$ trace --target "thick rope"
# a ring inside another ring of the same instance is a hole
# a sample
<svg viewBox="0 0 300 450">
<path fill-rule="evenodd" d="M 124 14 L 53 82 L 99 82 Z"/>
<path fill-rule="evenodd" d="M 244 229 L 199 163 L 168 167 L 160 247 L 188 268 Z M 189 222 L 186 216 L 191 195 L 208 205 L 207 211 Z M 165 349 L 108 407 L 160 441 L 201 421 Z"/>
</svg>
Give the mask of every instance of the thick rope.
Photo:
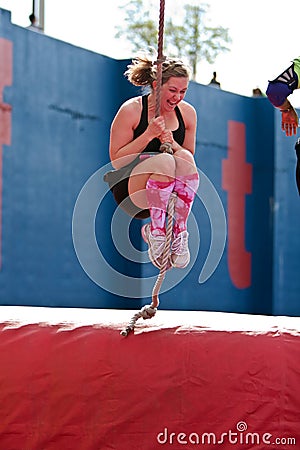
<svg viewBox="0 0 300 450">
<path fill-rule="evenodd" d="M 170 255 L 170 249 L 172 238 L 173 222 L 175 206 L 177 194 L 173 192 L 168 203 L 167 216 L 166 241 L 162 256 L 162 261 L 160 271 L 152 291 L 152 302 L 150 305 L 146 305 L 138 312 L 133 316 L 126 327 L 119 333 L 124 337 L 128 336 L 129 333 L 133 331 L 136 323 L 139 318 L 150 319 L 155 316 L 159 303 L 159 292 L 167 271 L 169 255 Z"/>
<path fill-rule="evenodd" d="M 172 236 L 173 221 L 176 197 L 176 194 L 173 193 L 170 198 L 168 206 L 168 222 L 166 232 L 166 242 L 162 257 L 161 269 L 152 292 L 152 302 L 151 307 L 157 308 L 159 304 L 159 300 L 158 295 L 167 270 L 169 256 Z M 164 24 L 165 0 L 160 0 L 159 25 L 158 37 L 157 76 L 156 99 L 156 117 L 160 115 L 161 94 L 162 80 L 162 64 L 165 59 L 163 52 Z M 171 143 L 163 143 L 160 147 L 160 151 L 173 154 Z"/>
<path fill-rule="evenodd" d="M 156 98 L 155 117 L 158 117 L 160 115 L 161 97 L 162 75 L 162 64 L 165 59 L 163 55 L 163 48 L 164 26 L 164 18 L 165 4 L 165 0 L 160 0 L 159 22 L 158 37 L 158 42 L 157 59 L 156 63 L 157 67 L 157 73 L 156 80 L 157 84 L 156 91 Z"/>
<path fill-rule="evenodd" d="M 152 301 L 151 305 L 146 305 L 131 318 L 126 328 L 123 329 L 120 334 L 127 337 L 129 333 L 134 330 L 135 325 L 138 319 L 142 317 L 144 320 L 152 318 L 156 313 L 159 303 L 159 292 L 167 271 L 169 257 L 172 238 L 173 221 L 176 198 L 176 193 L 173 192 L 169 201 L 167 213 L 168 221 L 166 231 L 166 241 L 162 257 L 162 261 L 160 271 L 157 279 L 152 291 Z M 164 16 L 165 6 L 165 0 L 160 0 L 159 24 L 158 37 L 158 41 L 157 74 L 156 100 L 155 111 L 155 117 L 160 116 L 162 76 L 162 64 L 165 59 L 163 55 Z M 162 143 L 159 151 L 174 154 L 170 143 Z"/>
<path fill-rule="evenodd" d="M 167 271 L 169 257 L 170 253 L 170 249 L 172 240 L 173 222 L 174 214 L 176 199 L 177 194 L 174 191 L 171 195 L 168 206 L 167 215 L 166 241 L 162 257 L 161 269 L 155 284 L 152 291 L 152 300 L 151 307 L 157 308 L 159 304 L 159 300 L 158 296 L 159 292 Z"/>
<path fill-rule="evenodd" d="M 166 58 L 163 54 L 163 49 L 164 27 L 165 0 L 160 0 L 159 22 L 158 39 L 157 61 L 156 62 L 157 68 L 156 83 L 157 81 L 156 91 L 155 96 L 156 94 L 155 117 L 157 117 L 160 115 L 161 99 L 162 75 L 162 65 Z M 168 153 L 173 155 L 173 151 L 170 143 L 163 143 L 160 147 L 160 151 Z"/>
</svg>

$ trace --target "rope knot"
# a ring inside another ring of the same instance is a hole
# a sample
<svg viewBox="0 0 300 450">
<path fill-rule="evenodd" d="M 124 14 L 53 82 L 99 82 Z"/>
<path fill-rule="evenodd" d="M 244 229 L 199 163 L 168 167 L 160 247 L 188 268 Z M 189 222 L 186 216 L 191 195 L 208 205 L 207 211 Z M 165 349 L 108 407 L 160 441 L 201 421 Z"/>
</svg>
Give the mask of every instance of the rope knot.
<svg viewBox="0 0 300 450">
<path fill-rule="evenodd" d="M 140 311 L 140 315 L 144 320 L 149 319 L 151 319 L 156 314 L 157 310 L 157 308 L 152 306 L 153 305 L 145 305 Z"/>
<path fill-rule="evenodd" d="M 166 153 L 173 155 L 173 153 L 172 144 L 168 142 L 164 142 L 166 143 L 161 144 L 160 149 L 161 152 Z"/>
</svg>

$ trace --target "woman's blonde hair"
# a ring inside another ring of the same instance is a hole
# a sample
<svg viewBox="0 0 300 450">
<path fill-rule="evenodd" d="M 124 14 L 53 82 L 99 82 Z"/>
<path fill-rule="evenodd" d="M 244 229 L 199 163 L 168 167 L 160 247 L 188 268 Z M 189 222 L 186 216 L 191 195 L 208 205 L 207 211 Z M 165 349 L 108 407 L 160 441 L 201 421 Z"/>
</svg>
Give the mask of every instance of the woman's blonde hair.
<svg viewBox="0 0 300 450">
<path fill-rule="evenodd" d="M 150 57 L 146 55 L 141 54 L 133 59 L 131 63 L 127 67 L 127 69 L 124 74 L 127 78 L 129 82 L 136 86 L 148 86 L 152 87 L 153 83 L 157 77 L 157 63 Z M 171 77 L 181 77 L 190 78 L 190 68 L 179 59 L 166 57 L 162 63 L 162 84 L 166 83 Z"/>
</svg>

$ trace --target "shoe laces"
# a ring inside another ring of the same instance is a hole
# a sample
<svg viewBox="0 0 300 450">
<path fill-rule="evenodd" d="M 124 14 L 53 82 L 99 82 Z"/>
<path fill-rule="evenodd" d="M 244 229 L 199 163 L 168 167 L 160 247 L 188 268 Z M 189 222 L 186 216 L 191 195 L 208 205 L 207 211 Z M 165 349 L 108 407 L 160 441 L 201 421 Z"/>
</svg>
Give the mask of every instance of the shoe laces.
<svg viewBox="0 0 300 450">
<path fill-rule="evenodd" d="M 179 233 L 177 237 L 173 239 L 172 245 L 171 248 L 172 253 L 174 253 L 177 255 L 182 255 L 188 252 L 188 234 L 186 231 L 182 231 L 184 232 Z"/>
<path fill-rule="evenodd" d="M 149 235 L 149 242 L 151 250 L 152 255 L 157 259 L 158 258 L 162 255 L 163 252 L 165 247 L 165 243 L 166 237 L 162 235 L 155 235 L 153 236 L 150 232 Z"/>
</svg>

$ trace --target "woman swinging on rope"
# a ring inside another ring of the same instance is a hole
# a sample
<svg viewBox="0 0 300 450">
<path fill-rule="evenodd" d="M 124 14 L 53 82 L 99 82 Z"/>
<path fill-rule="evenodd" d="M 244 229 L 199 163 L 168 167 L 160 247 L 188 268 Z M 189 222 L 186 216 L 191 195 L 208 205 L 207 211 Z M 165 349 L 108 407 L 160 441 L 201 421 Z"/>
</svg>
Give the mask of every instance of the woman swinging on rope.
<svg viewBox="0 0 300 450">
<path fill-rule="evenodd" d="M 160 92 L 157 92 L 157 65 L 150 57 L 143 55 L 133 59 L 125 74 L 130 83 L 136 86 L 149 87 L 151 93 L 129 99 L 121 106 L 112 123 L 110 138 L 110 157 L 115 170 L 125 166 L 129 168 L 128 176 L 114 186 L 112 190 L 117 203 L 121 203 L 130 215 L 139 218 L 150 217 L 150 222 L 142 227 L 142 237 L 149 245 L 148 254 L 153 264 L 160 269 L 166 238 L 166 213 L 169 200 L 173 190 L 177 195 L 174 216 L 173 234 L 168 266 L 183 268 L 188 265 L 190 258 L 188 243 L 187 221 L 199 183 L 199 178 L 194 159 L 197 119 L 195 109 L 184 100 L 189 84 L 189 69 L 182 61 L 165 57 L 162 66 L 162 76 Z M 155 115 L 156 95 L 160 95 L 160 116 Z M 160 151 L 163 143 L 168 143 L 171 148 L 169 153 Z"/>
</svg>

